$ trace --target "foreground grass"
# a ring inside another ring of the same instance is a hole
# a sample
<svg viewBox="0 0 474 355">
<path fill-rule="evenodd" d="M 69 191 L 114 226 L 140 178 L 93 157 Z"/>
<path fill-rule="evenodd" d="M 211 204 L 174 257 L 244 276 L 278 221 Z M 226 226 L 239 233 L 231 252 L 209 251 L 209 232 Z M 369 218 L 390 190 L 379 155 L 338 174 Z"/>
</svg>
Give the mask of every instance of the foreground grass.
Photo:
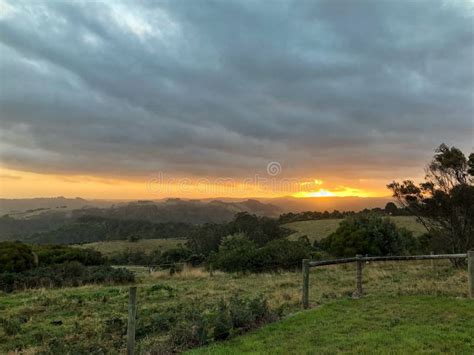
<svg viewBox="0 0 474 355">
<path fill-rule="evenodd" d="M 294 222 L 285 224 L 282 226 L 294 231 L 296 232 L 289 236 L 289 239 L 296 240 L 301 236 L 306 235 L 312 243 L 316 240 L 320 240 L 335 232 L 342 219 L 326 219 L 324 220 L 314 220 Z M 389 218 L 399 227 L 403 227 L 413 232 L 416 237 L 426 232 L 423 226 L 416 221 L 415 217 L 411 216 L 394 216 Z"/>
<path fill-rule="evenodd" d="M 99 242 L 89 243 L 78 245 L 76 247 L 93 249 L 102 253 L 102 254 L 107 256 L 114 255 L 127 251 L 132 252 L 143 252 L 147 254 L 154 250 L 158 250 L 165 251 L 176 247 L 180 244 L 184 245 L 187 239 L 169 239 L 142 239 L 135 242 L 130 242 L 126 240 L 119 240 Z"/>
<path fill-rule="evenodd" d="M 344 300 L 332 302 L 317 309 L 297 314 L 283 321 L 269 325 L 250 334 L 239 337 L 229 341 L 190 351 L 189 354 L 239 354 L 243 353 L 268 354 L 285 354 L 294 353 L 298 354 L 371 353 L 442 353 L 471 354 L 474 350 L 474 304 L 471 300 L 429 296 L 380 297 L 372 295 L 358 300 Z"/>
<path fill-rule="evenodd" d="M 7 328 L 0 326 L 0 354 L 16 350 L 32 353 L 43 351 L 59 353 L 58 346 L 63 343 L 78 344 L 82 352 L 91 353 L 101 351 L 107 353 L 120 353 L 124 351 L 128 292 L 128 286 L 86 286 L 75 288 L 29 290 L 10 294 L 0 294 L 0 317 L 7 321 Z M 301 274 L 297 272 L 239 275 L 233 275 L 216 272 L 212 277 L 202 269 L 186 269 L 181 273 L 170 276 L 167 272 L 157 272 L 150 275 L 144 272 L 138 275 L 138 329 L 167 313 L 172 306 L 202 302 L 213 302 L 236 295 L 246 296 L 263 295 L 268 298 L 271 307 L 280 309 L 285 316 L 300 310 L 301 288 Z M 382 263 L 366 265 L 364 269 L 364 286 L 368 299 L 381 299 L 382 304 L 390 296 L 427 295 L 447 297 L 467 297 L 467 272 L 463 270 L 454 270 L 448 262 L 440 261 L 436 263 L 437 271 L 433 272 L 429 262 Z M 329 304 L 337 300 L 349 300 L 354 289 L 355 279 L 355 265 L 337 265 L 328 267 L 312 269 L 310 277 L 310 302 L 312 307 Z M 157 347 L 168 335 L 166 330 L 155 329 L 144 333 L 137 332 L 138 350 L 143 352 Z M 369 318 L 365 318 L 369 327 L 371 322 Z M 170 287 L 171 292 L 160 286 Z M 452 313 L 454 319 L 457 313 Z"/>
</svg>

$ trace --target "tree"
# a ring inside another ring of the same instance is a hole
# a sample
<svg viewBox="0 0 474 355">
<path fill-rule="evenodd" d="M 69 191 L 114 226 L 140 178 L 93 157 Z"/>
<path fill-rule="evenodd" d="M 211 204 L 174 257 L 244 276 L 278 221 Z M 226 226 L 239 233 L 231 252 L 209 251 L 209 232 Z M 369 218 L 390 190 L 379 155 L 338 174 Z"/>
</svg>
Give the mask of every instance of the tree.
<svg viewBox="0 0 474 355">
<path fill-rule="evenodd" d="M 253 265 L 257 249 L 256 243 L 248 238 L 245 234 L 241 233 L 225 237 L 222 241 L 217 254 L 213 255 L 211 262 L 216 268 L 228 272 L 243 272 L 253 270 Z"/>
<path fill-rule="evenodd" d="M 335 256 L 348 257 L 354 256 L 357 254 L 365 254 L 381 256 L 386 255 L 400 255 L 409 254 L 416 246 L 416 241 L 411 232 L 403 228 L 399 228 L 388 218 L 383 218 L 378 215 L 372 214 L 365 215 L 362 214 L 347 218 L 341 222 L 337 230 L 326 238 L 322 239 L 319 245 L 321 249 Z"/>
<path fill-rule="evenodd" d="M 427 165 L 425 181 L 417 185 L 412 180 L 406 180 L 401 183 L 395 181 L 387 186 L 401 205 L 414 214 L 427 230 L 432 238 L 435 244 L 442 244 L 444 252 L 459 253 L 464 253 L 474 246 L 474 153 L 470 154 L 469 159 L 457 148 L 441 144 L 436 150 L 433 160 Z M 460 263 L 455 261 L 456 266 Z"/>
<path fill-rule="evenodd" d="M 388 202 L 385 207 L 384 209 L 386 214 L 392 215 L 396 215 L 398 211 L 398 207 L 392 202 Z"/>
<path fill-rule="evenodd" d="M 8 241 L 4 242 L 0 242 L 0 273 L 7 272 L 20 272 L 28 270 L 35 266 L 35 258 L 31 248 L 27 245 L 20 242 L 11 242 Z"/>
</svg>

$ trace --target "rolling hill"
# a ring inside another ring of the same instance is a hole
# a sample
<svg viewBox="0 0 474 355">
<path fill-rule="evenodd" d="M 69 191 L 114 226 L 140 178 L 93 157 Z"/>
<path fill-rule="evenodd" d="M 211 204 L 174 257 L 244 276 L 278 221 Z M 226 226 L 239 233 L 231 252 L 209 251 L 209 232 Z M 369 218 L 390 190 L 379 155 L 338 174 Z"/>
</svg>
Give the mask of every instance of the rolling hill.
<svg viewBox="0 0 474 355">
<path fill-rule="evenodd" d="M 296 232 L 289 236 L 290 240 L 295 240 L 302 236 L 306 235 L 312 243 L 313 241 L 323 239 L 336 230 L 342 220 L 343 219 L 323 219 L 321 220 L 315 220 L 301 221 L 284 224 L 283 226 Z M 411 216 L 394 216 L 390 217 L 399 227 L 403 227 L 413 232 L 416 237 L 426 232 L 423 226 L 416 221 L 415 217 Z"/>
</svg>

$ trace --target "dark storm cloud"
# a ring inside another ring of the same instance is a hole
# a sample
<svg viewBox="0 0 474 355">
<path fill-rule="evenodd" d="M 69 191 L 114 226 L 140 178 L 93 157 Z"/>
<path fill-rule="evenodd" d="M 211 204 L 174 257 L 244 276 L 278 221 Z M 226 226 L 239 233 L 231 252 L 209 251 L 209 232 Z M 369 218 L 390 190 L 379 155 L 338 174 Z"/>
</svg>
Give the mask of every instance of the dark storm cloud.
<svg viewBox="0 0 474 355">
<path fill-rule="evenodd" d="M 360 177 L 388 176 L 395 165 L 407 169 L 419 166 L 432 154 L 432 149 L 442 141 L 472 150 L 474 61 L 473 6 L 470 2 L 418 1 L 175 1 L 126 2 L 5 2 L 0 1 L 1 127 L 0 159 L 5 166 L 30 171 L 111 175 L 142 175 L 159 170 L 172 174 L 232 176 L 264 171 L 267 162 L 276 160 L 294 174 L 332 172 Z"/>
</svg>

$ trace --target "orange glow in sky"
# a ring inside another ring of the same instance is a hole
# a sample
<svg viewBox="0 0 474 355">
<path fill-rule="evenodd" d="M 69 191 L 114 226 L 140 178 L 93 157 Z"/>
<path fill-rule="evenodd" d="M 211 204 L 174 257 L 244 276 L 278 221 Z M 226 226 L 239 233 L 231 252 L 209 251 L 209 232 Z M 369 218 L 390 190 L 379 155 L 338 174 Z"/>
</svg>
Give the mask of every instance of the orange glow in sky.
<svg viewBox="0 0 474 355">
<path fill-rule="evenodd" d="M 320 179 L 309 179 L 296 183 L 289 184 L 288 181 L 275 179 L 265 184 L 245 183 L 239 180 L 219 180 L 193 179 L 173 180 L 166 182 L 158 181 L 153 177 L 129 179 L 106 178 L 82 175 L 60 175 L 26 172 L 0 167 L 0 198 L 23 198 L 64 196 L 69 197 L 81 197 L 91 199 L 158 199 L 170 197 L 189 198 L 207 198 L 230 197 L 241 198 L 256 197 L 267 198 L 271 197 L 290 196 L 299 198 L 314 197 L 347 197 L 351 196 L 364 197 L 379 197 L 388 195 L 384 182 L 365 182 L 355 181 L 357 188 L 339 184 L 331 184 Z"/>
</svg>

